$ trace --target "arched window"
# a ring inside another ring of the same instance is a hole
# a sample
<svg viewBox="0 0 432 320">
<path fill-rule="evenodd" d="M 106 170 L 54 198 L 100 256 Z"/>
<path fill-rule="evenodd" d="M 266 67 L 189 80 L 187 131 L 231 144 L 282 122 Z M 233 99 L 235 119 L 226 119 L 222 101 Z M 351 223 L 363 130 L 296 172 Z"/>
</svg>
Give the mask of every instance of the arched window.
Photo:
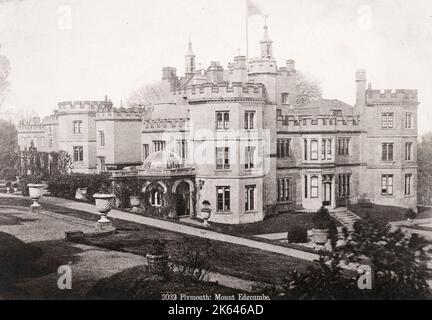
<svg viewBox="0 0 432 320">
<path fill-rule="evenodd" d="M 153 189 L 150 194 L 150 204 L 154 207 L 160 207 L 162 204 L 162 193 L 161 191 L 157 189 Z"/>
<path fill-rule="evenodd" d="M 318 140 L 312 140 L 311 143 L 310 147 L 311 149 L 311 160 L 318 160 Z"/>
<path fill-rule="evenodd" d="M 312 176 L 311 179 L 311 183 L 310 181 L 311 187 L 311 198 L 318 198 L 318 177 L 316 176 Z"/>
</svg>

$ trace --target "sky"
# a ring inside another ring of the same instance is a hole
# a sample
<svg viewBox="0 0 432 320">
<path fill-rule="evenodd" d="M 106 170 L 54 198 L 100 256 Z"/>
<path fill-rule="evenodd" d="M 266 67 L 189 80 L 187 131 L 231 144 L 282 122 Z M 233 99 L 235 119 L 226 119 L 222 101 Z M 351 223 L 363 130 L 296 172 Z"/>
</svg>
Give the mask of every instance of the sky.
<svg viewBox="0 0 432 320">
<path fill-rule="evenodd" d="M 72 100 L 102 100 L 106 94 L 118 106 L 135 88 L 161 80 L 162 66 L 177 67 L 179 75 L 184 73 L 184 56 L 190 38 L 198 61 L 205 68 L 213 61 L 219 61 L 224 67 L 239 53 L 246 54 L 245 27 L 245 0 L 21 0 L 0 0 L 0 54 L 6 55 L 11 62 L 10 92 L 5 105 L 14 111 L 33 110 L 43 117 L 56 108 L 59 101 Z M 287 59 L 294 59 L 298 70 L 320 82 L 324 98 L 339 99 L 353 105 L 355 98 L 354 76 L 357 69 L 366 69 L 368 79 L 374 89 L 419 89 L 419 134 L 432 130 L 432 1 L 428 0 L 254 0 L 268 16 L 269 35 L 274 42 L 273 50 L 279 66 L 284 66 Z M 263 18 L 259 16 L 249 17 L 249 57 L 259 56 L 259 41 L 263 34 Z"/>
</svg>

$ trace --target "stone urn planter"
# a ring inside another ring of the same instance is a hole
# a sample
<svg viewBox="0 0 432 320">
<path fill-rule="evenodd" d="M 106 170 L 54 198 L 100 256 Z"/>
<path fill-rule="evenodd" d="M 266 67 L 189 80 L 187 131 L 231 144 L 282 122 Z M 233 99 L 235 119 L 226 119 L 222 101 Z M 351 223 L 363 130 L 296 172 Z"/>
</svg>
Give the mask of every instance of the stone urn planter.
<svg viewBox="0 0 432 320">
<path fill-rule="evenodd" d="M 139 212 L 139 207 L 141 204 L 141 196 L 137 195 L 132 195 L 130 196 L 130 200 L 131 208 L 132 206 L 131 212 Z"/>
<path fill-rule="evenodd" d="M 43 196 L 44 192 L 44 185 L 42 184 L 27 184 L 27 186 L 29 189 L 29 195 L 33 202 L 30 207 L 33 208 L 37 208 L 42 206 L 38 203 L 38 202 L 41 197 Z"/>
<path fill-rule="evenodd" d="M 88 188 L 78 188 L 76 191 L 75 195 L 75 199 L 78 200 L 87 200 L 87 194 Z"/>
<path fill-rule="evenodd" d="M 211 205 L 209 201 L 205 200 L 204 202 L 203 200 L 201 211 L 201 218 L 204 220 L 203 225 L 203 226 L 207 228 L 211 225 L 208 223 L 209 217 L 210 219 L 212 208 L 211 210 Z"/>
<path fill-rule="evenodd" d="M 146 254 L 146 257 L 149 269 L 153 274 L 162 276 L 167 274 L 169 269 L 168 263 L 169 257 L 167 253 L 166 246 L 165 242 L 156 239 L 153 243 L 149 253 Z"/>
<path fill-rule="evenodd" d="M 325 245 L 328 240 L 329 230 L 327 229 L 313 229 L 313 239 L 316 245 Z"/>
<path fill-rule="evenodd" d="M 313 228 L 313 240 L 316 245 L 316 249 L 324 249 L 326 244 L 329 239 L 329 230 L 334 224 L 327 208 L 322 207 L 312 216 Z"/>
<path fill-rule="evenodd" d="M 113 207 L 113 203 L 115 198 L 115 194 L 94 194 L 93 197 L 95 200 L 95 204 L 97 209 L 101 216 L 101 217 L 96 223 L 96 231 L 98 232 L 102 232 L 113 231 L 114 229 L 111 222 L 107 217 L 108 213 L 110 212 Z"/>
<path fill-rule="evenodd" d="M 148 253 L 146 256 L 148 264 L 148 266 L 152 273 L 156 274 L 157 275 L 163 275 L 167 273 L 169 268 L 168 267 L 169 256 L 165 253 L 160 254 L 156 254 Z"/>
</svg>

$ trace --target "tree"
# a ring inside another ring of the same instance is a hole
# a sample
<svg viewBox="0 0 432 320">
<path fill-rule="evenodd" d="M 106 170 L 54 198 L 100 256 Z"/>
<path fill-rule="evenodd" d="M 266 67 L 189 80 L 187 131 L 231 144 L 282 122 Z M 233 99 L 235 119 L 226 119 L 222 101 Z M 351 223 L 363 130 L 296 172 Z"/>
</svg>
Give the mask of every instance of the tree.
<svg viewBox="0 0 432 320">
<path fill-rule="evenodd" d="M 322 93 L 318 82 L 307 77 L 303 74 L 301 72 L 297 72 L 296 83 L 296 107 L 300 108 L 305 106 L 314 100 L 322 97 Z"/>
<path fill-rule="evenodd" d="M 0 107 L 1 107 L 7 95 L 9 85 L 8 78 L 10 74 L 11 70 L 9 59 L 5 56 L 4 55 L 0 55 Z M 0 44 L 0 48 L 1 50 L 1 46 Z"/>
<path fill-rule="evenodd" d="M 421 142 L 418 145 L 417 151 L 418 161 L 418 182 L 417 191 L 418 199 L 419 203 L 424 204 L 431 204 L 432 202 L 432 143 L 432 131 L 422 136 Z"/>
<path fill-rule="evenodd" d="M 167 85 L 160 81 L 149 85 L 145 85 L 133 91 L 129 96 L 127 100 L 127 105 L 130 107 L 141 106 L 145 106 L 152 105 L 157 103 L 170 102 L 175 100 L 173 95 L 171 93 L 169 85 Z"/>
<path fill-rule="evenodd" d="M 17 130 L 13 123 L 0 119 L 0 170 L 2 175 L 12 176 L 17 175 L 13 173 L 15 168 L 16 168 L 17 162 L 18 139 L 17 137 L 18 135 Z"/>
<path fill-rule="evenodd" d="M 414 234 L 410 235 L 400 230 L 392 231 L 388 225 L 375 221 L 361 220 L 355 223 L 353 232 L 350 239 L 345 235 L 347 243 L 338 247 L 333 247 L 332 252 L 320 252 L 320 257 L 317 264 L 310 266 L 306 272 L 300 273 L 294 270 L 279 284 L 268 287 L 260 285 L 257 289 L 271 295 L 292 299 L 414 299 L 427 299 L 429 292 L 429 287 L 427 281 L 430 277 L 426 264 L 428 260 L 426 253 L 426 249 L 429 244 L 422 238 Z M 372 288 L 363 290 L 358 287 L 358 278 L 341 269 L 342 263 L 350 263 L 369 266 L 371 271 Z"/>
</svg>

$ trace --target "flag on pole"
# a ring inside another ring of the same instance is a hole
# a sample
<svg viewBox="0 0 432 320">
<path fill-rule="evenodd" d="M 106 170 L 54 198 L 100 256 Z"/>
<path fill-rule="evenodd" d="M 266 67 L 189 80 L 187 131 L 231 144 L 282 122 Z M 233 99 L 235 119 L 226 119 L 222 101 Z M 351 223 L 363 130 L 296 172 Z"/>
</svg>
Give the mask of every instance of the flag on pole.
<svg viewBox="0 0 432 320">
<path fill-rule="evenodd" d="M 250 0 L 246 0 L 247 4 L 247 16 L 262 15 L 264 14 L 262 10 L 259 5 L 254 2 L 255 1 Z"/>
</svg>

